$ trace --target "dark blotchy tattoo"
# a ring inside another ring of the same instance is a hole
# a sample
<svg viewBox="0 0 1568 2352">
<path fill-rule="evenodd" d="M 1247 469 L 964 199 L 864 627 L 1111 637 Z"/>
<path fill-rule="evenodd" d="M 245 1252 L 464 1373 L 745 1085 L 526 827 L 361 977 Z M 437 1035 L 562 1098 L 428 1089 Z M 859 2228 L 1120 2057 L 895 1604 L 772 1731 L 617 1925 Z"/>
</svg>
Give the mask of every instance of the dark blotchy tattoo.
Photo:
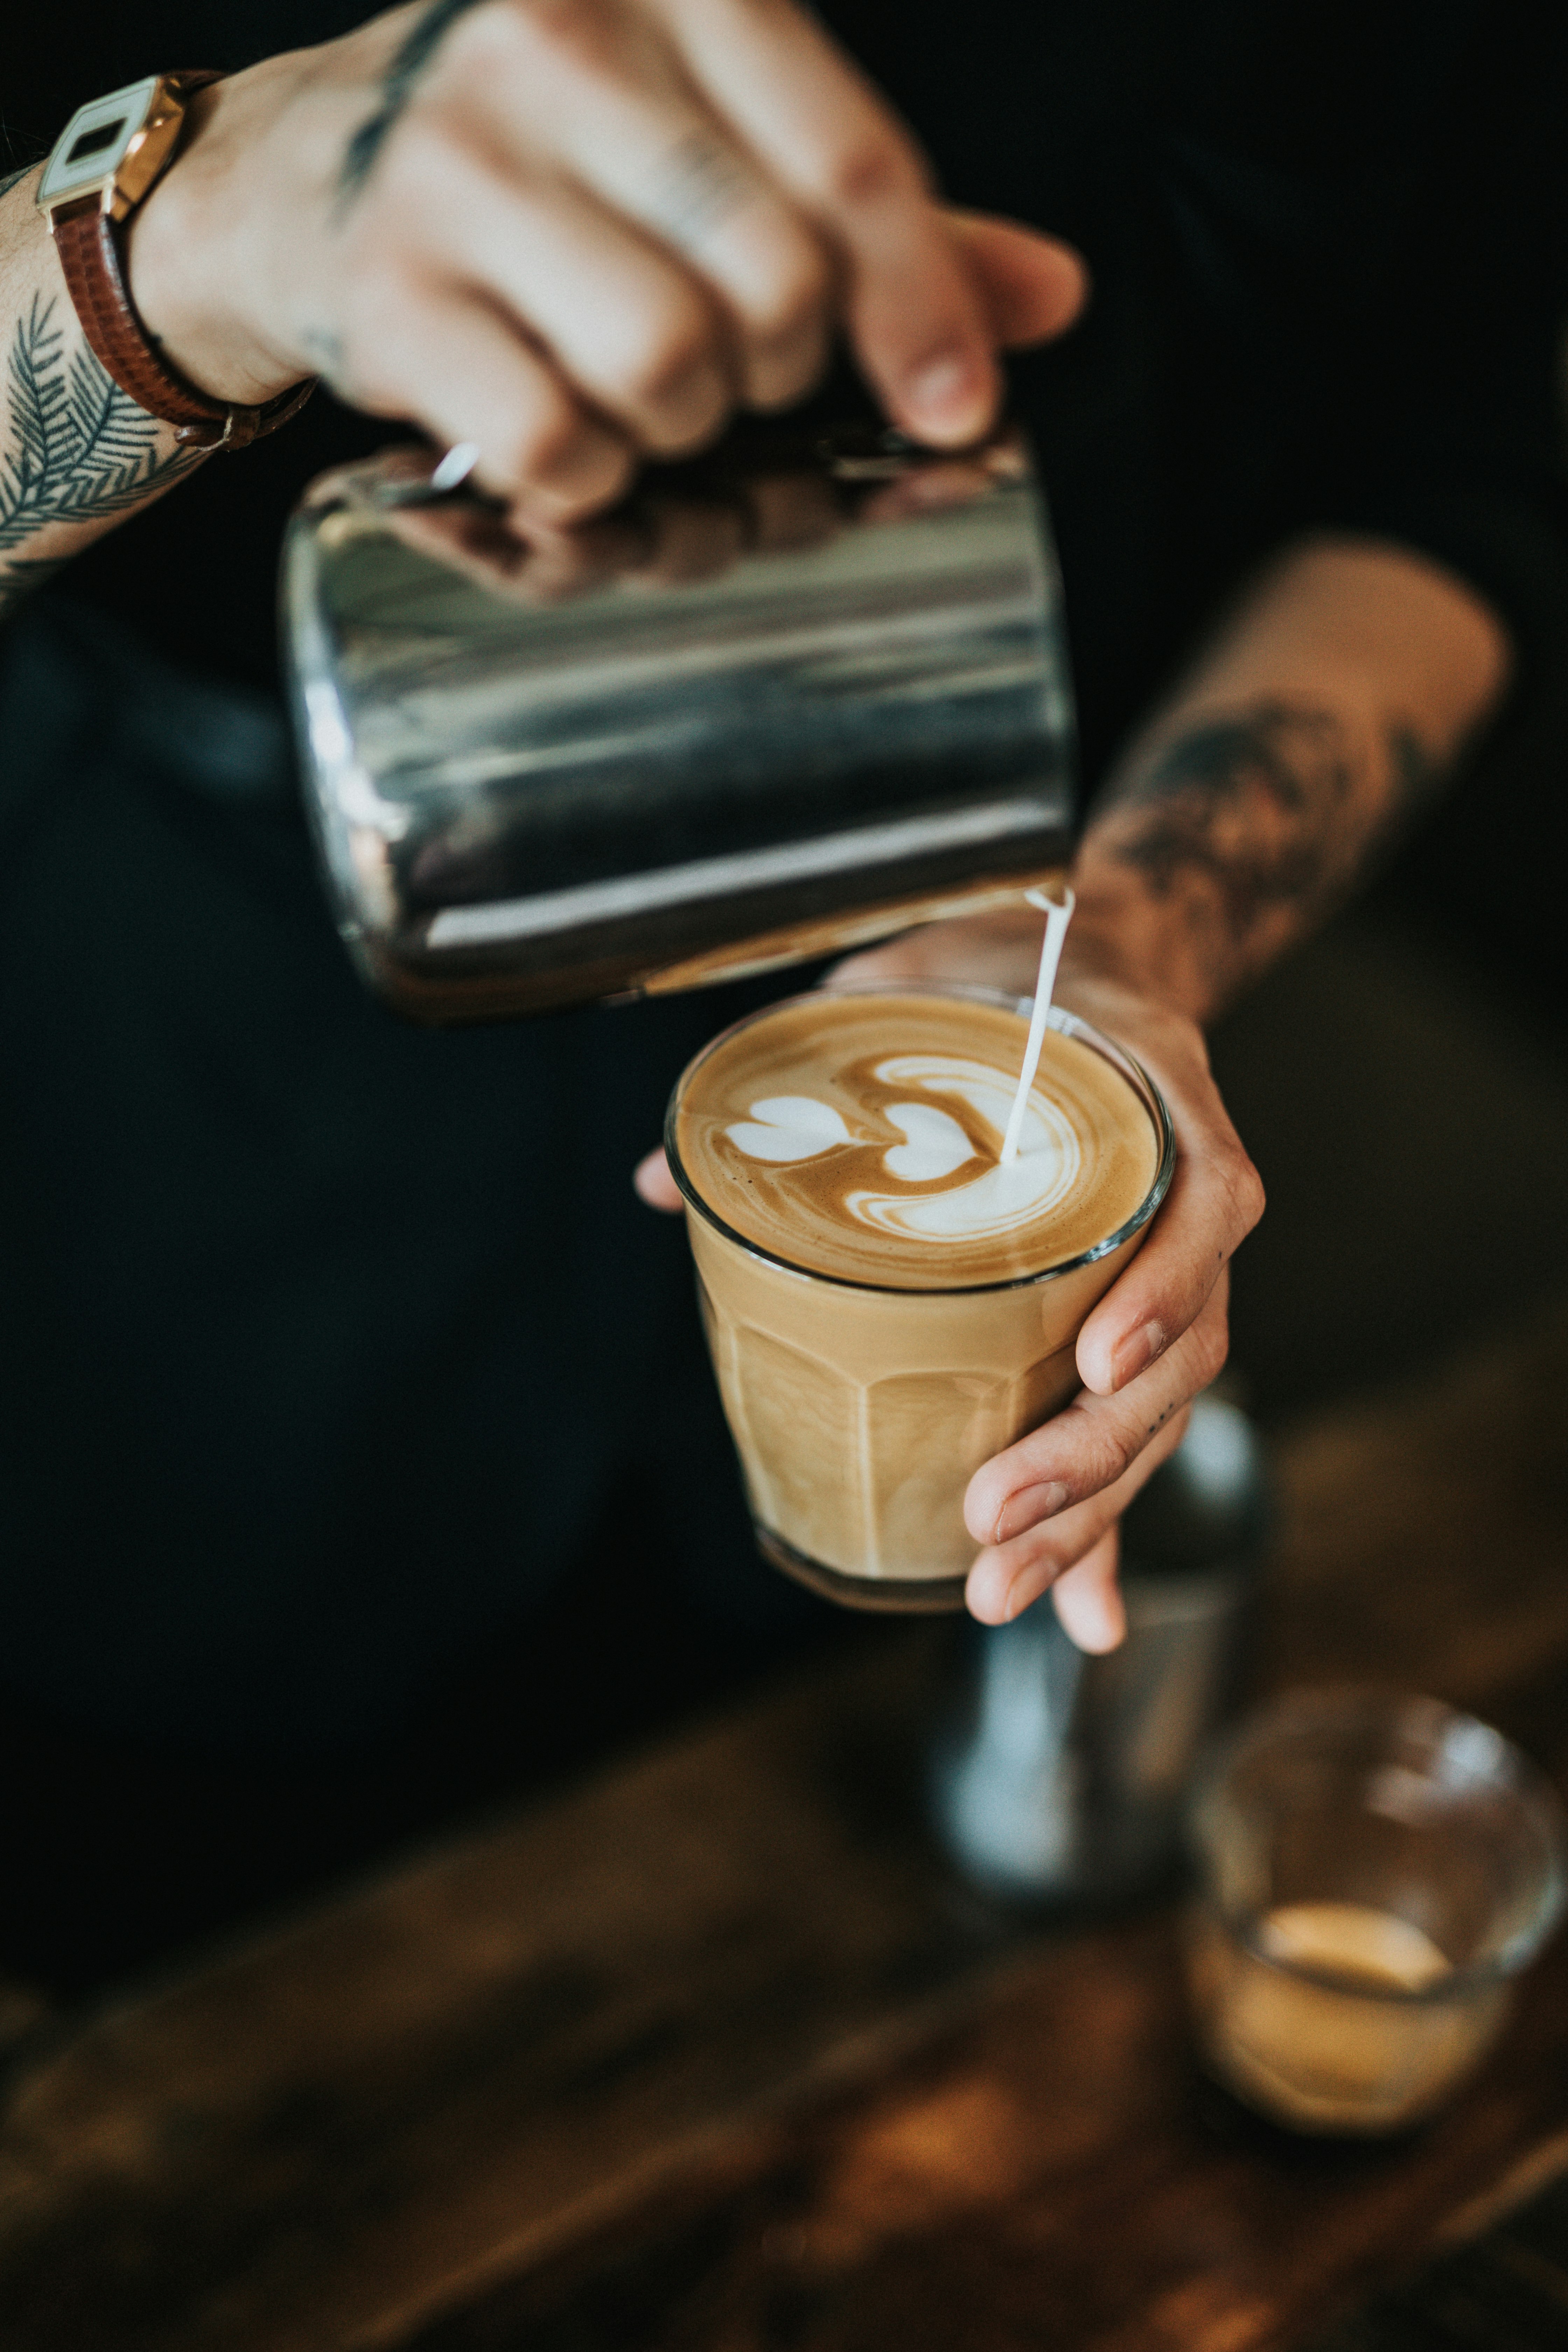
<svg viewBox="0 0 1568 2352">
<path fill-rule="evenodd" d="M 1316 911 L 1331 905 L 1362 864 L 1366 845 L 1363 827 L 1350 818 L 1352 805 L 1373 781 L 1367 772 L 1372 746 L 1358 746 L 1343 721 L 1328 709 L 1268 698 L 1234 716 L 1193 728 L 1162 752 L 1152 766 L 1125 790 L 1113 814 L 1114 852 L 1120 862 L 1139 871 L 1156 898 L 1195 888 L 1214 902 L 1231 946 L 1243 945 L 1272 911 L 1289 907 Z M 1402 728 L 1390 730 L 1385 751 L 1395 770 L 1405 807 L 1428 784 L 1434 767 L 1414 732 Z"/>
<path fill-rule="evenodd" d="M 157 423 L 111 380 L 89 347 L 81 343 L 65 357 L 65 336 L 56 321 L 56 302 L 36 294 L 14 332 L 7 367 L 8 419 L 5 445 L 0 455 L 0 558 L 50 526 L 91 523 L 128 512 L 170 484 L 206 453 L 184 448 L 160 457 Z M 5 593 L 38 584 L 53 560 L 31 558 L 6 566 Z"/>
<path fill-rule="evenodd" d="M 479 0 L 432 0 L 395 54 L 385 74 L 377 110 L 349 140 L 339 178 L 340 194 L 350 201 L 364 185 L 389 135 L 405 108 L 418 79 L 453 23 Z"/>
</svg>

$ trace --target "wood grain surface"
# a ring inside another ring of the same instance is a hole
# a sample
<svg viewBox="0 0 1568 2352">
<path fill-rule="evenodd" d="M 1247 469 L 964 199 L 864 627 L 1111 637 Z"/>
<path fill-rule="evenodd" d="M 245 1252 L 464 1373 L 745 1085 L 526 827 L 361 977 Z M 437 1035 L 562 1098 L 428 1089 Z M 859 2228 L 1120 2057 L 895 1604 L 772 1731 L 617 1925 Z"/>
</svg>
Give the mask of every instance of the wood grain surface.
<svg viewBox="0 0 1568 2352">
<path fill-rule="evenodd" d="M 1548 1952 L 1486 2072 L 1443 2118 L 1405 2143 L 1365 2150 L 1296 2142 L 1252 2121 L 1197 2078 L 1187 2050 L 1172 1915 L 1044 1927 L 1004 1916 L 954 1882 L 921 1828 L 918 1756 L 946 1636 L 924 1625 L 683 1736 L 547 1807 L 438 1853 L 185 1980 L 106 2012 L 51 2045 L 41 2024 L 15 2057 L 0 2130 L 0 2343 L 7 2352 L 319 2352 L 319 2347 L 745 2352 L 1093 2347 L 1093 2352 L 1238 2352 L 1302 2340 L 1346 2303 L 1568 2158 L 1568 1944 Z M 1288 1433 L 1278 1451 L 1284 1510 L 1258 1666 L 1262 1686 L 1369 1675 L 1478 1707 L 1568 1781 L 1568 1312 L 1394 1393 L 1357 1400 Z"/>
</svg>

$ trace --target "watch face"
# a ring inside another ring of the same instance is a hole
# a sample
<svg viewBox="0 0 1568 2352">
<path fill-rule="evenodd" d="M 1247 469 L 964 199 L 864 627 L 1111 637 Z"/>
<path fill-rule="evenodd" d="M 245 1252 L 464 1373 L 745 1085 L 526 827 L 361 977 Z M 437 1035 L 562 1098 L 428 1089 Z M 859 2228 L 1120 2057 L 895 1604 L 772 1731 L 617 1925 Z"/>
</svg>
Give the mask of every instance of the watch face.
<svg viewBox="0 0 1568 2352">
<path fill-rule="evenodd" d="M 145 123 L 160 82 L 154 75 L 92 101 L 77 110 L 56 145 L 37 194 L 39 206 L 54 205 L 100 186 L 112 179 Z"/>
</svg>

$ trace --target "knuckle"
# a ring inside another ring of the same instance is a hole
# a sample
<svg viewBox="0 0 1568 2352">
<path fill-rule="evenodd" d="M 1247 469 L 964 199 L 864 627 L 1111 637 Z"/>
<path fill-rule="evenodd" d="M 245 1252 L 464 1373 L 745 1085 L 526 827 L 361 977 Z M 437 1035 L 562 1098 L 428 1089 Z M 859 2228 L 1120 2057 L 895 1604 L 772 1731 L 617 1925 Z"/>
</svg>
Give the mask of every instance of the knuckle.
<svg viewBox="0 0 1568 2352">
<path fill-rule="evenodd" d="M 625 46 L 619 14 L 612 0 L 483 0 L 483 5 L 456 8 L 411 96 L 408 117 L 438 120 L 444 110 L 457 116 L 489 116 L 498 98 L 526 104 L 545 89 L 554 92 L 616 75 Z"/>
<path fill-rule="evenodd" d="M 746 298 L 746 321 L 753 334 L 765 342 L 785 346 L 807 335 L 823 321 L 830 293 L 831 273 L 826 257 L 814 242 L 804 237 L 792 240 L 774 266 Z"/>
<path fill-rule="evenodd" d="M 850 212 L 878 208 L 893 199 L 923 192 L 924 177 L 913 153 L 889 128 L 880 127 L 865 131 L 827 153 L 822 167 L 822 193 L 832 209 Z"/>
<path fill-rule="evenodd" d="M 723 406 L 721 381 L 716 363 L 714 324 L 704 306 L 695 297 L 689 302 L 676 301 L 666 304 L 625 352 L 616 371 L 617 388 L 629 403 L 659 419 L 676 410 L 681 429 L 700 430 L 714 420 Z M 704 378 L 711 378 L 711 388 L 704 398 Z M 703 413 L 698 417 L 691 415 L 694 401 Z"/>
<path fill-rule="evenodd" d="M 1140 1449 L 1140 1438 L 1122 1423 L 1102 1429 L 1096 1448 L 1094 1491 L 1100 1491 L 1115 1484 L 1129 1470 Z"/>
<path fill-rule="evenodd" d="M 495 462 L 503 468 L 512 484 L 547 486 L 571 476 L 583 457 L 580 419 L 565 397 L 537 404 L 532 412 L 500 435 L 495 451 Z"/>
<path fill-rule="evenodd" d="M 1222 1370 L 1228 1356 L 1229 1341 L 1228 1323 L 1223 1314 L 1203 1317 L 1194 1329 L 1199 1386 L 1207 1386 Z"/>
<path fill-rule="evenodd" d="M 1242 1236 L 1254 1230 L 1266 1208 L 1266 1194 L 1258 1171 L 1238 1141 L 1226 1145 L 1216 1157 L 1215 1172 L 1228 1200 Z"/>
<path fill-rule="evenodd" d="M 488 5 L 471 10 L 462 22 L 474 25 L 475 32 L 458 57 L 466 86 L 493 94 L 498 88 L 521 101 L 532 103 L 612 82 L 624 87 L 629 76 L 627 12 L 611 0 L 488 0 Z"/>
<path fill-rule="evenodd" d="M 486 0 L 484 5 L 465 9 L 442 43 L 447 60 L 466 70 L 503 71 L 535 54 L 542 45 L 574 48 L 602 39 L 603 8 L 594 0 Z"/>
<path fill-rule="evenodd" d="M 637 399 L 657 408 L 679 394 L 707 361 L 708 335 L 685 320 L 667 322 L 654 331 L 629 354 L 623 364 L 624 387 Z"/>
<path fill-rule="evenodd" d="M 1266 1193 L 1262 1180 L 1256 1167 L 1244 1152 L 1238 1151 L 1236 1179 L 1236 1190 L 1238 1206 L 1249 1230 L 1259 1221 L 1266 1208 Z"/>
</svg>

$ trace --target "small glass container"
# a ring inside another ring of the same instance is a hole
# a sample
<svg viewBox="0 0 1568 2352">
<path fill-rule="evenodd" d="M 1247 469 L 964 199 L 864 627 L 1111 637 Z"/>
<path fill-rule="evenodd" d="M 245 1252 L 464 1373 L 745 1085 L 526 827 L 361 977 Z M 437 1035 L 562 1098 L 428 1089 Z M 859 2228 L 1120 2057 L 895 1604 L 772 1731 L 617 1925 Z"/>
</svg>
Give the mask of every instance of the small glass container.
<svg viewBox="0 0 1568 2352">
<path fill-rule="evenodd" d="M 1190 1817 L 1200 1879 L 1188 1937 L 1188 1970 L 1200 2047 L 1209 2070 L 1243 2101 L 1278 2123 L 1305 2132 L 1375 2136 L 1414 2124 L 1436 2108 L 1475 2067 L 1505 2020 L 1513 1980 L 1541 1948 L 1563 1907 L 1565 1850 L 1563 1812 L 1542 1775 L 1492 1727 L 1431 1699 L 1344 1688 L 1290 1695 L 1248 1720 L 1220 1749 L 1197 1784 Z"/>
</svg>

